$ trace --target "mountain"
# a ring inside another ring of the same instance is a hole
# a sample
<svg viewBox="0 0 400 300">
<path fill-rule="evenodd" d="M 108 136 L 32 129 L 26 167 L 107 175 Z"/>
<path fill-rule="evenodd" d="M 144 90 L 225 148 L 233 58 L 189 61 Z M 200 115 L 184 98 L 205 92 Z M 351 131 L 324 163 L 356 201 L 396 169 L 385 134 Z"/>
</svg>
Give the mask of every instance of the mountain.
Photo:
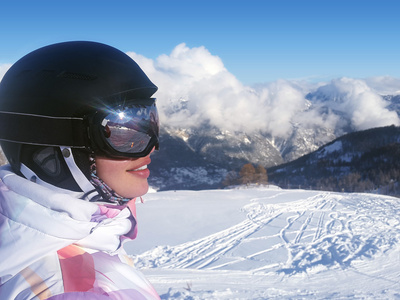
<svg viewBox="0 0 400 300">
<path fill-rule="evenodd" d="M 152 162 L 150 166 L 151 176 L 149 180 L 151 185 L 162 190 L 173 189 L 193 189 L 216 188 L 221 187 L 221 182 L 229 170 L 233 170 L 238 168 L 250 161 L 265 165 L 276 165 L 283 162 L 282 156 L 276 147 L 264 136 L 260 134 L 249 135 L 245 133 L 241 132 L 232 133 L 227 131 L 223 132 L 214 127 L 206 126 L 200 129 L 189 129 L 181 130 L 165 127 L 162 129 L 160 137 L 160 151 L 156 152 L 152 155 Z"/>
<path fill-rule="evenodd" d="M 397 198 L 379 195 L 302 190 L 286 190 L 271 186 L 260 188 L 189 191 L 165 191 L 144 195 L 145 203 L 137 203 L 138 238 L 123 245 L 133 259 L 135 266 L 142 271 L 163 299 L 213 299 L 217 300 L 268 299 L 398 299 L 400 292 L 399 277 L 400 237 L 399 202 Z"/>
<path fill-rule="evenodd" d="M 254 164 L 267 167 L 280 165 L 286 161 L 290 161 L 311 151 L 316 150 L 320 146 L 332 140 L 336 136 L 327 128 L 306 129 L 298 125 L 294 126 L 293 131 L 287 139 L 275 138 L 263 133 L 251 133 L 222 131 L 208 125 L 198 129 L 189 128 L 184 129 L 171 128 L 164 126 L 161 131 L 160 138 L 160 150 L 152 155 L 152 163 L 149 167 L 151 171 L 150 184 L 160 190 L 177 189 L 193 189 L 216 188 L 221 187 L 221 182 L 229 171 L 240 169 L 243 165 L 250 162 Z"/>
<path fill-rule="evenodd" d="M 269 181 L 283 187 L 298 187 L 327 190 L 353 192 L 375 191 L 381 189 L 380 192 L 386 194 L 400 195 L 400 127 L 389 126 L 350 133 L 336 139 L 313 152 L 291 162 L 274 167 L 268 169 Z"/>
<path fill-rule="evenodd" d="M 352 115 L 346 114 L 343 108 L 334 110 L 342 101 L 349 101 L 342 95 L 335 96 L 321 88 L 306 96 L 307 102 L 302 112 L 312 112 L 327 119 L 326 122 L 307 124 L 307 120 L 300 122 L 292 122 L 289 134 L 285 137 L 273 136 L 269 133 L 259 132 L 236 132 L 224 131 L 207 123 L 197 127 L 173 128 L 162 124 L 161 139 L 161 150 L 153 155 L 153 161 L 150 167 L 151 172 L 150 183 L 153 187 L 160 190 L 177 189 L 198 189 L 221 188 L 223 180 L 230 171 L 238 172 L 244 164 L 250 163 L 268 168 L 273 172 L 280 165 L 293 161 L 318 149 L 345 134 L 357 131 L 351 123 Z M 397 112 L 400 117 L 400 95 L 396 96 L 383 96 L 383 99 L 389 103 L 388 110 Z M 302 185 L 311 185 L 320 184 L 315 181 L 308 183 L 304 180 L 296 180 L 291 184 Z M 179 110 L 186 108 L 187 100 L 184 103 L 174 108 Z M 336 122 L 328 122 L 328 118 L 334 118 Z M 277 179 L 279 183 L 283 183 L 281 179 Z"/>
<path fill-rule="evenodd" d="M 390 102 L 390 104 L 388 107 L 388 109 L 392 111 L 396 111 L 400 118 L 400 95 L 387 95 L 382 97 L 384 98 L 384 99 Z"/>
</svg>

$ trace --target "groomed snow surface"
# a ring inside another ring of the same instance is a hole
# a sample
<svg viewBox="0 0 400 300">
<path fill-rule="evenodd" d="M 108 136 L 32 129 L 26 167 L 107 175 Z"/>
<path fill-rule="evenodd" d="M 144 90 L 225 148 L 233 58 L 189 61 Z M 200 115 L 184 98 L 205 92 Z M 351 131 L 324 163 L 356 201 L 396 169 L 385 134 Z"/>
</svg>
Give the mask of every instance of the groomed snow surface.
<svg viewBox="0 0 400 300">
<path fill-rule="evenodd" d="M 350 194 L 300 190 L 285 190 L 275 187 L 253 188 L 244 189 L 193 191 L 171 191 L 146 194 L 144 204 L 138 203 L 139 237 L 126 245 L 127 252 L 134 256 L 136 265 L 152 283 L 163 299 L 400 299 L 400 199 L 372 194 Z"/>
</svg>

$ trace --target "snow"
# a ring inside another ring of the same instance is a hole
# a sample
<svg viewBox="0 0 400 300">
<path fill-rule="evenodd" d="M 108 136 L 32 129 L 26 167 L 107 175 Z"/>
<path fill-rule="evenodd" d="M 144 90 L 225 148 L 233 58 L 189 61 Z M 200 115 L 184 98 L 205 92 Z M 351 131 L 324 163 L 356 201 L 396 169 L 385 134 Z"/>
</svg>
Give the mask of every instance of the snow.
<svg viewBox="0 0 400 300">
<path fill-rule="evenodd" d="M 332 153 L 336 151 L 341 151 L 342 149 L 342 143 L 341 141 L 337 141 L 332 144 L 325 147 L 323 149 L 324 154 L 328 154 Z"/>
<path fill-rule="evenodd" d="M 275 187 L 254 187 L 247 189 L 192 191 L 169 191 L 146 194 L 144 204 L 138 203 L 137 208 L 139 228 L 139 235 L 137 239 L 126 244 L 125 248 L 134 258 L 136 265 L 152 283 L 163 299 L 387 299 L 400 299 L 400 218 L 400 202 L 398 198 L 369 194 L 351 194 L 301 190 L 285 190 Z"/>
</svg>

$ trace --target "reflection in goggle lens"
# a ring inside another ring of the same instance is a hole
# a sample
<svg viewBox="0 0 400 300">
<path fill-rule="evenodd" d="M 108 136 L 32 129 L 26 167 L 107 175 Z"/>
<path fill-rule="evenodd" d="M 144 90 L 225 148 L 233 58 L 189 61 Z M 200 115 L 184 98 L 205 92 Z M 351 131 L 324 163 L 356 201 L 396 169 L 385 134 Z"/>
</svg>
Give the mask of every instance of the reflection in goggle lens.
<svg viewBox="0 0 400 300">
<path fill-rule="evenodd" d="M 159 120 L 156 106 L 154 105 L 133 105 L 128 107 L 118 108 L 106 116 L 103 120 L 101 124 L 104 130 L 104 135 L 109 145 L 119 152 L 128 153 L 139 153 L 145 150 L 153 136 L 154 137 L 159 138 Z"/>
</svg>

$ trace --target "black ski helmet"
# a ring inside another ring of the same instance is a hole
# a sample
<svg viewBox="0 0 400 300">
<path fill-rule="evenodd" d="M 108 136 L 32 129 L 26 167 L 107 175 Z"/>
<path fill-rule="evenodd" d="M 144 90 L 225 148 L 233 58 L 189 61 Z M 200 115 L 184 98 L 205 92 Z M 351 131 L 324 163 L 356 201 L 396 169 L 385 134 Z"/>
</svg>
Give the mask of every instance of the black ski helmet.
<svg viewBox="0 0 400 300">
<path fill-rule="evenodd" d="M 21 163 L 32 169 L 41 179 L 54 185 L 79 191 L 76 181 L 72 179 L 70 166 L 58 156 L 68 157 L 71 153 L 61 153 L 59 146 L 70 146 L 77 165 L 84 175 L 88 177 L 87 157 L 91 147 L 82 130 L 77 134 L 71 132 L 75 126 L 70 120 L 98 111 L 104 110 L 123 101 L 139 99 L 149 99 L 158 90 L 138 65 L 129 56 L 117 49 L 101 43 L 85 41 L 75 41 L 49 45 L 31 52 L 16 62 L 6 73 L 0 83 L 0 117 L 0 145 L 15 172 L 20 172 Z M 72 125 L 63 125 L 62 119 L 68 120 Z M 80 143 L 74 144 L 76 139 L 80 139 Z M 37 115 L 45 118 L 35 118 Z"/>
</svg>

